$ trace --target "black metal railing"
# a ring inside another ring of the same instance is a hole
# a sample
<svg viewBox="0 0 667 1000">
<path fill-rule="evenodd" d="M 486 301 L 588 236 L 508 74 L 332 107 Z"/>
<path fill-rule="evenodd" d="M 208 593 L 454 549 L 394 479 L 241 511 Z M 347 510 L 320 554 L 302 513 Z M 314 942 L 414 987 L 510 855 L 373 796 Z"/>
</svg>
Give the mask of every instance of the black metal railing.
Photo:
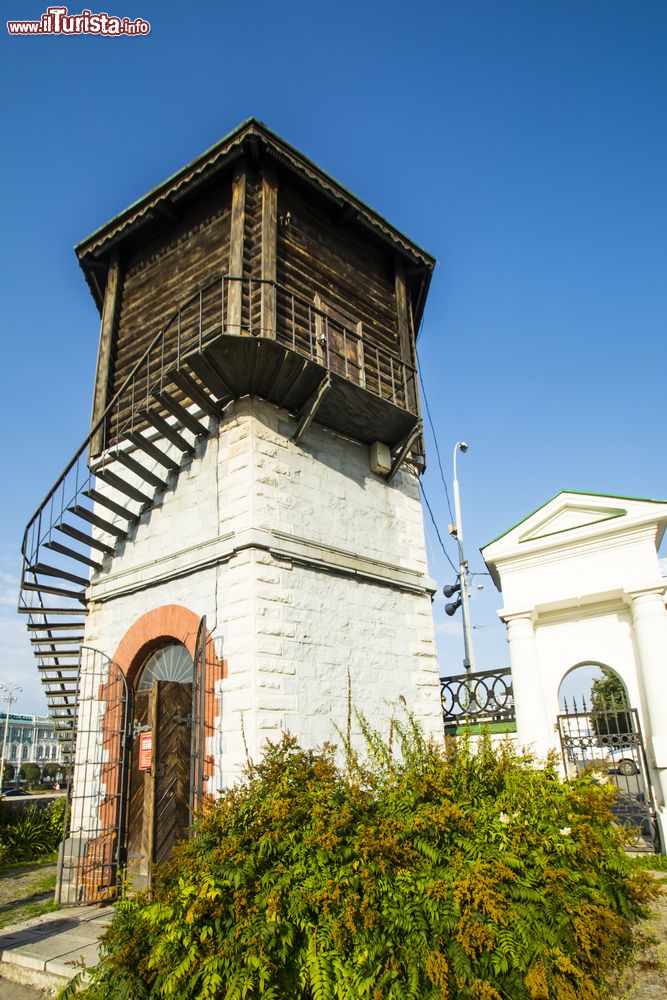
<svg viewBox="0 0 667 1000">
<path fill-rule="evenodd" d="M 275 282 L 221 275 L 177 306 L 126 377 L 28 523 L 22 543 L 23 562 L 18 610 L 28 616 L 28 627 L 52 714 L 60 718 L 64 735 L 70 734 L 75 692 L 75 679 L 87 608 L 86 590 L 90 568 L 97 569 L 152 502 L 153 494 L 167 483 L 162 468 L 178 469 L 178 464 L 151 444 L 149 424 L 183 451 L 193 446 L 169 426 L 170 411 L 193 436 L 211 432 L 208 417 L 216 418 L 233 396 L 220 371 L 211 385 L 187 368 L 221 333 L 270 339 L 390 403 L 416 415 L 416 370 L 390 351 L 372 345 L 374 331 L 357 327 L 330 313 L 315 294 L 310 301 Z M 137 444 L 161 463 L 155 472 L 141 466 L 132 456 Z M 139 432 L 149 429 L 149 441 Z"/>
<path fill-rule="evenodd" d="M 223 276 L 201 289 L 174 311 L 113 397 L 107 407 L 28 523 L 23 539 L 22 554 L 30 565 L 36 562 L 40 546 L 51 537 L 54 527 L 85 490 L 91 488 L 94 472 L 89 467 L 90 450 L 103 457 L 111 450 L 117 450 L 135 428 L 140 411 L 149 404 L 153 393 L 162 391 L 168 372 L 180 368 L 183 357 L 194 350 L 201 351 L 210 341 L 223 332 L 273 338 L 283 345 L 360 385 L 375 395 L 416 414 L 415 369 L 389 350 L 369 346 L 366 338 L 316 306 L 277 283 L 258 279 Z M 271 297 L 271 307 L 261 311 L 252 305 L 260 299 L 257 293 Z"/>
<path fill-rule="evenodd" d="M 510 668 L 502 668 L 494 670 L 472 673 L 467 673 L 441 678 L 441 699 L 445 731 L 458 726 L 478 725 L 482 726 L 503 723 L 515 723 L 515 711 L 511 672 Z"/>
</svg>

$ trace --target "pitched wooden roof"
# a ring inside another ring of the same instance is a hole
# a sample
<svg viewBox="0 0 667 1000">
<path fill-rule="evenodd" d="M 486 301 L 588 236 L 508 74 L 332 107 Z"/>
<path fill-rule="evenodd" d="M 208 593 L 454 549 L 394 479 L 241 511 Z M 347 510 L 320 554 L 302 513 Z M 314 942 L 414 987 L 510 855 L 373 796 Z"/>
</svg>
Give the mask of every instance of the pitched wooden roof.
<svg viewBox="0 0 667 1000">
<path fill-rule="evenodd" d="M 107 262 L 110 252 L 132 244 L 136 238 L 144 238 L 147 228 L 172 214 L 170 209 L 246 153 L 253 162 L 259 162 L 262 156 L 276 161 L 337 206 L 344 215 L 346 222 L 365 228 L 372 238 L 386 243 L 406 261 L 406 265 L 421 276 L 415 321 L 418 326 L 435 261 L 433 257 L 396 229 L 381 216 L 318 167 L 314 163 L 259 121 L 251 117 L 213 146 L 78 244 L 75 250 L 98 307 L 102 305 Z"/>
</svg>

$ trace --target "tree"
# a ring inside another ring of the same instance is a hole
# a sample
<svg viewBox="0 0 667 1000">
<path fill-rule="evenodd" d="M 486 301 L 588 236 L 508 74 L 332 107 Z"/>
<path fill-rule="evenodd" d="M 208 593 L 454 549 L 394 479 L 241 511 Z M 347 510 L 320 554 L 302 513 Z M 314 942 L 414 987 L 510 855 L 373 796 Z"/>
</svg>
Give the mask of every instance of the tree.
<svg viewBox="0 0 667 1000">
<path fill-rule="evenodd" d="M 40 767 L 35 763 L 28 762 L 21 764 L 20 775 L 26 782 L 28 786 L 32 786 L 40 781 Z"/>
<path fill-rule="evenodd" d="M 303 749 L 288 735 L 248 769 L 245 784 L 226 790 L 198 821 L 196 834 L 155 877 L 151 890 L 119 903 L 104 944 L 103 957 L 82 996 L 90 1000 L 169 997 L 316 1000 L 503 1000 L 547 1000 L 599 1000 L 611 974 L 631 954 L 634 923 L 646 913 L 645 901 L 658 892 L 651 877 L 632 868 L 609 812 L 614 790 L 584 778 L 572 785 L 560 782 L 554 758 L 544 768 L 506 743 L 494 748 L 487 735 L 474 748 L 465 737 L 445 745 L 427 742 L 411 718 L 394 722 L 389 743 L 360 720 L 368 748 L 364 759 L 345 741 L 344 751 Z"/>
<path fill-rule="evenodd" d="M 5 762 L 4 769 L 4 774 L 3 779 L 5 784 L 10 783 L 13 781 L 15 774 L 15 769 L 13 765 L 9 762 Z"/>
<path fill-rule="evenodd" d="M 623 740 L 613 738 L 626 735 L 633 731 L 632 720 L 624 685 L 619 676 L 611 668 L 601 667 L 602 677 L 597 678 L 593 683 L 591 691 L 591 723 L 595 733 L 604 745 L 615 744 L 622 744 Z"/>
<path fill-rule="evenodd" d="M 45 779 L 55 781 L 60 769 L 59 765 L 55 763 L 50 762 L 43 765 L 42 772 Z"/>
</svg>

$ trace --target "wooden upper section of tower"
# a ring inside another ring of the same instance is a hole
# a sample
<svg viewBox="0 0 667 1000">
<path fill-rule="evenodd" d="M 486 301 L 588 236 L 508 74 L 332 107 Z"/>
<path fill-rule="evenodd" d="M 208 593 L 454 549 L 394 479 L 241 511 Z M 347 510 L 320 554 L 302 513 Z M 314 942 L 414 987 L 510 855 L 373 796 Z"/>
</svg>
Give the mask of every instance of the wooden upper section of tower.
<svg viewBox="0 0 667 1000">
<path fill-rule="evenodd" d="M 379 440 L 396 448 L 419 419 L 415 343 L 434 262 L 431 257 L 260 122 L 250 120 L 81 243 L 76 252 L 103 319 L 92 417 L 95 424 L 115 396 L 121 396 L 116 412 L 108 415 L 107 440 L 122 432 L 135 401 L 119 390 L 132 375 L 134 396 L 144 390 L 135 368 L 162 331 L 152 369 L 180 363 L 180 355 L 213 344 L 216 364 L 231 395 L 258 394 L 297 413 L 319 392 L 316 419 L 361 441 Z M 145 378 L 151 382 L 150 357 Z"/>
</svg>

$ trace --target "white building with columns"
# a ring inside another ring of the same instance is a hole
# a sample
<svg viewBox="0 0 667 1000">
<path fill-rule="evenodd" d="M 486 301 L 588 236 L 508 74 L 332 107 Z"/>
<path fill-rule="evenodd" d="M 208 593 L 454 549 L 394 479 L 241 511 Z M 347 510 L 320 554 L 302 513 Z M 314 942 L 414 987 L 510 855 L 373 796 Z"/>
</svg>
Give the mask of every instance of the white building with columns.
<svg viewBox="0 0 667 1000">
<path fill-rule="evenodd" d="M 595 664 L 614 670 L 625 686 L 630 706 L 638 710 L 663 843 L 667 843 L 667 579 L 661 575 L 658 551 L 667 523 L 667 502 L 563 491 L 481 550 L 496 586 L 502 591 L 504 604 L 498 615 L 507 627 L 515 702 L 518 742 L 543 755 L 559 746 L 557 726 L 559 686 L 567 673 L 581 664 Z"/>
</svg>

